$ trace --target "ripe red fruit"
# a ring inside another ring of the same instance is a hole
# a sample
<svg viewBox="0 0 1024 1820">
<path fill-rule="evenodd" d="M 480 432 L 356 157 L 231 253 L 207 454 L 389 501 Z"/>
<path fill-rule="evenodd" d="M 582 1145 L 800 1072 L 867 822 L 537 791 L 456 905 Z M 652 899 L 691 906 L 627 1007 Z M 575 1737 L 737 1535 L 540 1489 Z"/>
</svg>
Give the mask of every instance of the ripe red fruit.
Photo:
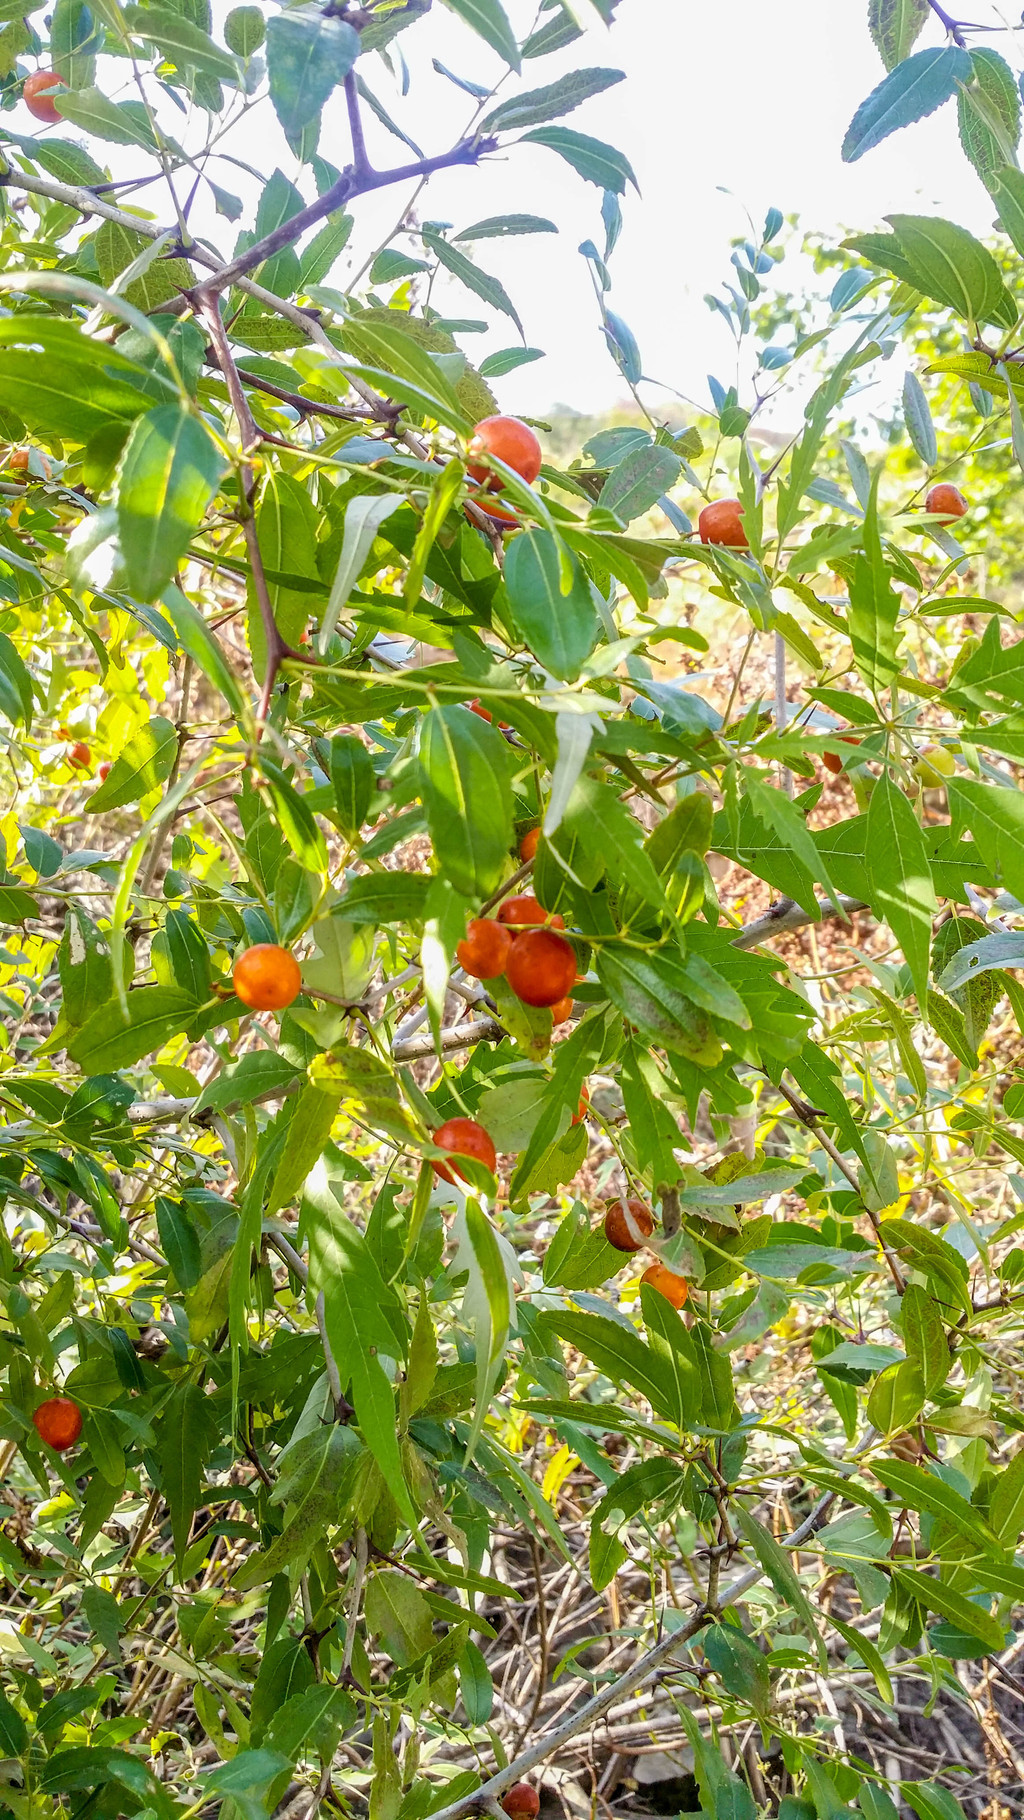
<svg viewBox="0 0 1024 1820">
<path fill-rule="evenodd" d="M 466 973 L 477 979 L 493 979 L 504 973 L 512 938 L 508 930 L 494 919 L 476 918 L 467 923 L 466 937 L 456 945 L 456 958 Z"/>
<path fill-rule="evenodd" d="M 87 769 L 91 762 L 91 751 L 88 745 L 83 742 L 76 742 L 72 747 L 68 760 L 69 765 L 77 769 Z"/>
<path fill-rule="evenodd" d="M 737 499 L 723 499 L 705 506 L 699 514 L 698 529 L 702 543 L 742 549 L 750 548 L 742 522 L 745 510 Z"/>
<path fill-rule="evenodd" d="M 965 515 L 968 510 L 968 502 L 959 489 L 950 483 L 938 483 L 929 490 L 925 502 L 925 510 L 930 513 L 942 514 L 942 523 L 948 524 Z"/>
<path fill-rule="evenodd" d="M 438 1148 L 482 1162 L 493 1173 L 496 1167 L 496 1151 L 490 1135 L 477 1121 L 466 1117 L 456 1117 L 446 1121 L 432 1133 L 432 1141 Z M 437 1175 L 446 1182 L 453 1183 L 456 1177 L 465 1182 L 466 1177 L 456 1164 L 449 1166 L 434 1161 L 432 1165 Z"/>
<path fill-rule="evenodd" d="M 106 780 L 112 767 L 112 761 L 103 761 L 98 768 L 98 775 L 101 782 Z"/>
<path fill-rule="evenodd" d="M 509 985 L 522 1002 L 537 1008 L 552 1007 L 569 993 L 576 980 L 576 959 L 572 946 L 563 936 L 548 928 L 534 928 L 516 937 L 512 944 L 505 970 Z"/>
<path fill-rule="evenodd" d="M 260 943 L 247 948 L 234 962 L 232 977 L 235 994 L 245 1005 L 258 1010 L 279 1010 L 290 1006 L 301 990 L 301 975 L 299 965 L 289 950 L 272 943 Z"/>
<path fill-rule="evenodd" d="M 468 704 L 470 711 L 489 723 L 493 723 L 493 714 L 484 707 L 478 698 Z M 509 723 L 499 722 L 499 728 L 503 733 L 510 730 Z"/>
<path fill-rule="evenodd" d="M 67 86 L 65 79 L 54 71 L 39 71 L 29 76 L 23 86 L 23 98 L 30 113 L 37 119 L 47 124 L 59 124 L 63 117 L 56 108 L 49 92 L 58 87 Z"/>
<path fill-rule="evenodd" d="M 74 1446 L 82 1431 L 83 1421 L 80 1409 L 72 1399 L 62 1396 L 54 1396 L 41 1403 L 32 1414 L 32 1420 L 42 1441 L 58 1452 L 63 1452 Z"/>
<path fill-rule="evenodd" d="M 641 1200 L 621 1198 L 608 1203 L 604 1220 L 604 1231 L 606 1239 L 616 1250 L 630 1254 L 639 1251 L 653 1232 L 654 1220 L 652 1211 Z"/>
<path fill-rule="evenodd" d="M 535 1820 L 539 1812 L 539 1795 L 528 1783 L 520 1782 L 512 1786 L 502 1800 L 501 1805 L 509 1820 Z"/>
<path fill-rule="evenodd" d="M 589 1088 L 584 1084 L 582 1088 L 577 1113 L 572 1119 L 571 1125 L 575 1127 L 582 1123 L 586 1115 L 590 1100 Z"/>
<path fill-rule="evenodd" d="M 539 826 L 528 831 L 520 845 L 520 858 L 523 864 L 535 858 L 541 835 L 541 830 Z"/>
<path fill-rule="evenodd" d="M 572 1014 L 573 1006 L 573 999 L 570 994 L 555 1003 L 552 1007 L 553 1024 L 557 1026 L 569 1020 Z"/>
<path fill-rule="evenodd" d="M 506 899 L 497 911 L 497 920 L 512 929 L 542 926 L 562 930 L 565 926 L 564 920 L 560 914 L 547 912 L 532 893 Z"/>
<path fill-rule="evenodd" d="M 542 453 L 539 441 L 532 429 L 517 418 L 498 415 L 479 421 L 468 446 L 470 455 L 488 454 L 495 457 L 517 473 L 530 485 L 537 479 L 542 463 Z M 474 480 L 487 482 L 493 490 L 500 490 L 503 483 L 487 466 L 470 460 L 467 471 Z"/>
<path fill-rule="evenodd" d="M 11 451 L 7 461 L 8 469 L 15 471 L 28 471 L 30 455 L 28 448 L 16 448 Z"/>
<path fill-rule="evenodd" d="M 641 1284 L 646 1284 L 657 1291 L 677 1309 L 681 1308 L 688 1298 L 688 1283 L 685 1278 L 673 1272 L 664 1264 L 656 1263 L 645 1270 L 640 1279 Z"/>
</svg>

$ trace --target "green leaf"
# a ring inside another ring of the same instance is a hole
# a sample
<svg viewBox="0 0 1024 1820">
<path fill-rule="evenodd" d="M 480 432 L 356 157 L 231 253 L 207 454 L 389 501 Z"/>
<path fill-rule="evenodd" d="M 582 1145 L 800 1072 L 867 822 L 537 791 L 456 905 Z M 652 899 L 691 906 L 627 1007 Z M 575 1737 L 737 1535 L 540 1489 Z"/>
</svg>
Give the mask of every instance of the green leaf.
<svg viewBox="0 0 1024 1820">
<path fill-rule="evenodd" d="M 693 1412 L 682 1407 L 677 1379 L 670 1362 L 657 1356 L 635 1332 L 604 1316 L 557 1310 L 541 1316 L 543 1324 L 577 1349 L 604 1373 L 620 1384 L 628 1384 L 645 1398 L 658 1415 L 686 1428 Z"/>
<path fill-rule="evenodd" d="M 503 238 L 541 233 L 558 233 L 556 225 L 548 219 L 526 214 L 511 214 L 484 219 L 457 233 L 452 237 L 457 241 L 464 241 L 496 237 Z"/>
<path fill-rule="evenodd" d="M 31 677 L 15 646 L 6 634 L 0 633 L 0 710 L 12 724 L 22 723 L 27 729 L 32 725 L 33 698 Z"/>
<path fill-rule="evenodd" d="M 995 879 L 1017 898 L 1024 898 L 1024 796 L 1016 786 L 1007 788 L 997 784 L 959 777 L 949 785 L 950 814 L 955 828 L 970 830 Z M 957 984 L 973 970 L 958 958 L 946 972 L 951 980 L 957 973 Z M 945 992 L 953 989 L 944 976 L 940 984 Z"/>
<path fill-rule="evenodd" d="M 972 67 L 969 54 L 955 46 L 948 45 L 917 52 L 896 65 L 858 108 L 844 138 L 841 154 L 844 162 L 854 162 L 898 129 L 928 116 L 953 96 L 959 83 L 971 81 Z"/>
<path fill-rule="evenodd" d="M 463 411 L 456 391 L 442 368 L 425 347 L 401 326 L 402 313 L 394 311 L 395 323 L 381 321 L 381 315 L 368 312 L 356 317 L 346 326 L 345 341 L 362 360 L 366 360 L 412 382 L 424 396 L 435 400 L 442 420 L 457 430 L 469 431 L 470 423 Z"/>
<path fill-rule="evenodd" d="M 940 1518 L 988 1552 L 996 1546 L 993 1532 L 978 1510 L 936 1475 L 913 1464 L 893 1459 L 873 1460 L 872 1472 L 908 1508 Z"/>
<path fill-rule="evenodd" d="M 159 716 L 154 716 L 134 734 L 113 764 L 106 778 L 90 798 L 90 813 L 123 806 L 137 800 L 166 781 L 172 768 L 177 748 L 177 734 L 173 724 Z"/>
<path fill-rule="evenodd" d="M 596 642 L 601 628 L 587 578 L 575 557 L 566 552 L 568 570 L 563 577 L 561 547 L 550 531 L 538 526 L 524 531 L 512 538 L 505 563 L 505 581 L 513 618 L 522 636 L 544 667 L 562 680 L 574 682 Z"/>
<path fill-rule="evenodd" d="M 553 83 L 538 89 L 524 92 L 501 103 L 484 118 L 477 129 L 482 135 L 542 124 L 571 112 L 589 98 L 606 90 L 624 79 L 623 71 L 600 68 L 583 68 L 570 71 Z"/>
<path fill-rule="evenodd" d="M 903 390 L 903 410 L 905 426 L 913 447 L 927 467 L 936 465 L 938 457 L 937 439 L 926 394 L 915 374 L 908 370 L 905 376 Z"/>
<path fill-rule="evenodd" d="M 521 68 L 520 54 L 517 39 L 500 0 L 444 0 L 444 4 L 468 25 L 518 74 Z"/>
<path fill-rule="evenodd" d="M 701 1633 L 700 1642 L 708 1661 L 721 1680 L 727 1692 L 748 1703 L 759 1716 L 765 1716 L 770 1701 L 771 1673 L 766 1659 L 751 1638 L 734 1624 L 720 1623 L 709 1627 Z"/>
<path fill-rule="evenodd" d="M 483 1654 L 471 1639 L 464 1644 L 458 1663 L 461 1697 L 470 1725 L 483 1725 L 487 1723 L 493 1709 L 494 1691 L 491 1673 Z"/>
<path fill-rule="evenodd" d="M 376 494 L 372 495 L 357 495 L 349 500 L 345 513 L 343 542 L 327 605 L 323 613 L 318 638 L 318 648 L 321 654 L 325 652 L 339 620 L 372 549 L 373 542 L 381 525 L 403 502 L 399 494 Z"/>
<path fill-rule="evenodd" d="M 925 1392 L 930 1396 L 944 1384 L 952 1367 L 953 1360 L 946 1338 L 946 1330 L 936 1303 L 924 1288 L 917 1284 L 909 1283 L 901 1300 L 900 1313 L 901 1329 L 908 1357 L 914 1361 L 920 1370 Z"/>
<path fill-rule="evenodd" d="M 670 449 L 658 444 L 646 443 L 627 451 L 605 481 L 598 502 L 601 507 L 613 513 L 622 525 L 627 525 L 650 510 L 657 502 L 678 480 L 682 467 L 682 459 Z"/>
<path fill-rule="evenodd" d="M 71 89 L 82 89 L 95 83 L 95 56 L 103 48 L 104 34 L 85 0 L 57 0 L 50 24 L 50 64 Z"/>
<path fill-rule="evenodd" d="M 349 842 L 357 837 L 365 819 L 376 784 L 376 775 L 368 749 L 356 736 L 341 734 L 333 738 L 328 749 L 328 768 L 333 787 L 340 831 Z"/>
<path fill-rule="evenodd" d="M 984 183 L 990 187 L 994 172 L 1013 163 L 1021 132 L 1021 100 L 1014 73 L 1003 57 L 993 50 L 984 47 L 972 51 L 973 82 L 960 88 L 958 96 L 958 114 L 960 137 L 965 152 Z"/>
<path fill-rule="evenodd" d="M 23 1719 L 4 1693 L 0 1689 L 0 1751 L 6 1757 L 19 1757 L 28 1745 L 28 1731 Z"/>
<path fill-rule="evenodd" d="M 165 404 L 147 413 L 136 422 L 123 455 L 118 478 L 117 501 L 120 546 L 129 587 L 142 601 L 154 601 L 174 578 L 178 565 L 201 522 L 226 465 L 202 422 L 186 408 Z"/>
<path fill-rule="evenodd" d="M 150 118 L 142 103 L 131 101 L 114 103 L 97 86 L 54 93 L 54 105 L 63 118 L 95 138 L 111 143 L 142 146 L 151 153 L 157 149 Z"/>
<path fill-rule="evenodd" d="M 182 72 L 194 71 L 235 87 L 239 86 L 239 72 L 234 58 L 216 44 L 211 37 L 186 15 L 169 6 L 148 3 L 144 5 L 130 5 L 124 9 L 125 20 L 134 34 L 155 45 L 165 59 Z"/>
<path fill-rule="evenodd" d="M 319 1161 L 329 1141 L 340 1103 L 341 1093 L 307 1082 L 302 1088 L 288 1128 L 284 1146 L 270 1189 L 267 1206 L 268 1216 L 276 1213 L 297 1197 L 311 1172 Z"/>
<path fill-rule="evenodd" d="M 71 1060 L 87 1074 L 113 1073 L 129 1067 L 160 1048 L 194 1020 L 197 1008 L 195 998 L 176 987 L 153 985 L 134 989 L 127 994 L 128 1018 L 117 1001 L 102 1004 L 91 1014 L 68 1042 L 67 1049 Z"/>
<path fill-rule="evenodd" d="M 929 16 L 928 0 L 869 0 L 869 30 L 885 66 L 889 71 L 908 57 Z"/>
<path fill-rule="evenodd" d="M 559 1224 L 545 1251 L 543 1262 L 543 1280 L 545 1285 L 579 1291 L 594 1288 L 617 1274 L 623 1263 L 622 1254 L 609 1244 L 604 1235 L 603 1225 L 592 1229 L 583 1205 L 577 1201 Z"/>
<path fill-rule="evenodd" d="M 373 1573 L 367 1584 L 364 1605 L 365 1619 L 371 1634 L 381 1639 L 395 1662 L 404 1667 L 431 1648 L 433 1640 L 433 1616 L 430 1605 L 415 1585 L 402 1573 L 395 1569 Z"/>
<path fill-rule="evenodd" d="M 359 33 L 347 22 L 322 12 L 316 5 L 302 5 L 269 18 L 266 35 L 267 63 L 271 101 L 291 149 L 299 154 L 304 129 L 316 121 L 332 90 L 348 75 L 361 51 Z"/>
<path fill-rule="evenodd" d="M 781 1599 L 788 1605 L 815 1646 L 824 1673 L 827 1661 L 827 1655 L 816 1625 L 813 1611 L 790 1556 L 752 1513 L 741 1506 L 735 1506 L 736 1522 L 752 1548 L 761 1566 Z"/>
<path fill-rule="evenodd" d="M 425 227 L 422 231 L 423 241 L 440 263 L 468 289 L 495 309 L 510 317 L 525 339 L 523 327 L 518 312 L 499 280 L 483 272 L 465 255 L 443 238 L 442 234 Z"/>
<path fill-rule="evenodd" d="M 937 1784 L 906 1781 L 901 1781 L 899 1786 L 900 1794 L 912 1808 L 919 1820 L 966 1820 L 963 1808 L 949 1790 Z"/>
<path fill-rule="evenodd" d="M 188 1540 L 192 1517 L 199 1504 L 205 1473 L 215 1437 L 215 1427 L 210 1403 L 196 1384 L 185 1384 L 174 1388 L 155 1423 L 162 1492 L 169 1509 L 176 1562 L 180 1566 Z"/>
<path fill-rule="evenodd" d="M 1007 1465 L 1001 1468 L 995 1479 L 990 1508 L 990 1516 L 993 1529 L 1000 1542 L 1010 1550 L 1015 1550 L 1024 1529 L 1024 1451 L 1019 1451 Z"/>
<path fill-rule="evenodd" d="M 886 1436 L 897 1433 L 907 1428 L 919 1414 L 925 1403 L 925 1386 L 921 1370 L 916 1361 L 908 1359 L 888 1367 L 879 1374 L 873 1385 L 868 1399 L 866 1411 L 868 1422 Z M 823 1362 L 827 1366 L 827 1355 Z"/>
<path fill-rule="evenodd" d="M 978 1638 L 995 1654 L 1004 1648 L 1005 1635 L 1004 1626 L 987 1611 L 927 1572 L 899 1567 L 892 1569 L 893 1576 L 901 1586 L 915 1601 L 945 1618 L 969 1635 Z"/>
<path fill-rule="evenodd" d="M 439 861 L 452 886 L 465 897 L 479 899 L 489 896 L 501 881 L 512 838 L 512 801 L 508 778 L 508 749 L 498 730 L 462 706 L 442 706 L 427 711 L 419 730 L 419 752 L 423 781 L 423 798 L 431 838 Z"/>
<path fill-rule="evenodd" d="M 183 1203 L 174 1202 L 168 1196 L 156 1196 L 155 1209 L 160 1241 L 178 1288 L 186 1291 L 196 1287 L 202 1275 L 201 1247 L 199 1237 Z"/>
<path fill-rule="evenodd" d="M 520 347 L 498 351 L 485 357 L 480 363 L 479 372 L 482 378 L 488 379 L 502 376 L 524 364 L 528 364 L 545 357 L 543 350 L 526 347 Z"/>
<path fill-rule="evenodd" d="M 823 855 L 815 843 L 800 810 L 782 790 L 766 783 L 752 770 L 747 770 L 743 779 L 744 790 L 757 816 L 803 864 L 811 878 L 822 883 L 833 902 L 838 907 L 835 889 Z M 805 902 L 798 896 L 803 908 L 817 917 L 817 899 L 812 891 Z"/>
<path fill-rule="evenodd" d="M 284 641 L 293 647 L 298 644 L 312 611 L 319 605 L 323 587 L 317 565 L 317 515 L 305 487 L 289 473 L 271 471 L 256 510 L 257 534 L 262 558 L 267 572 L 267 587 L 275 622 Z M 265 676 L 266 656 L 265 631 L 254 583 L 250 576 L 247 589 L 247 627 L 254 672 L 259 681 Z M 274 575 L 297 577 L 319 584 L 313 594 Z"/>
<path fill-rule="evenodd" d="M 610 942 L 601 948 L 597 962 L 598 976 L 607 993 L 629 1021 L 655 1041 L 705 1067 L 714 1068 L 722 1056 L 722 1046 L 706 1013 L 696 1005 L 683 963 L 666 951 L 645 951 Z"/>
<path fill-rule="evenodd" d="M 261 769 L 268 785 L 277 822 L 288 845 L 304 868 L 315 874 L 327 869 L 327 851 L 325 839 L 304 796 L 298 792 L 280 767 L 265 756 L 261 756 Z"/>
<path fill-rule="evenodd" d="M 868 806 L 866 854 L 871 905 L 876 915 L 887 922 L 901 947 L 909 967 L 919 1006 L 926 1007 L 932 921 L 938 907 L 923 834 L 909 801 L 886 773 L 878 780 Z"/>
<path fill-rule="evenodd" d="M 232 9 L 224 19 L 223 33 L 226 43 L 235 54 L 247 59 L 263 44 L 266 34 L 266 24 L 261 8 L 255 5 L 241 5 Z"/>
<path fill-rule="evenodd" d="M 996 260 L 980 242 L 964 228 L 939 218 L 895 214 L 888 217 L 910 283 L 928 297 L 947 306 L 969 322 L 992 323 L 1011 330 L 1017 322 L 1017 308 L 1000 275 Z"/>
<path fill-rule="evenodd" d="M 523 134 L 523 143 L 536 143 L 556 152 L 577 171 L 580 176 L 602 189 L 618 194 L 624 193 L 627 182 L 639 189 L 633 169 L 625 155 L 606 143 L 563 127 L 540 127 Z"/>
</svg>

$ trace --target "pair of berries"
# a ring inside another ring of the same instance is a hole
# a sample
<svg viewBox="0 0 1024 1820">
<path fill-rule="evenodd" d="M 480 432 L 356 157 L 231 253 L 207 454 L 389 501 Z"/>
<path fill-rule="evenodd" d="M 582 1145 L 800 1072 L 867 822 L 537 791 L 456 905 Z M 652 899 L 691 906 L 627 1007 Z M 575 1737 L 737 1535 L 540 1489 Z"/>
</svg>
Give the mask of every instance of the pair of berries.
<svg viewBox="0 0 1024 1820">
<path fill-rule="evenodd" d="M 703 544 L 743 549 L 750 548 L 743 524 L 744 507 L 737 499 L 724 499 L 711 503 L 703 508 L 698 518 L 698 532 Z M 939 517 L 940 523 L 949 525 L 965 515 L 968 509 L 968 502 L 959 489 L 949 483 L 938 483 L 930 489 L 925 501 L 925 511 Z"/>
<path fill-rule="evenodd" d="M 552 1008 L 556 1022 L 562 1022 L 571 1010 L 571 991 L 577 980 L 576 956 L 571 944 L 558 932 L 566 927 L 560 914 L 546 912 L 534 896 L 527 894 L 505 900 L 494 919 L 477 917 L 469 922 L 464 940 L 457 945 L 456 956 L 466 974 L 485 981 L 504 974 L 517 998 L 533 1008 Z"/>
<path fill-rule="evenodd" d="M 641 1250 L 654 1230 L 654 1219 L 650 1208 L 638 1199 L 621 1197 L 607 1205 L 604 1221 L 604 1231 L 607 1242 L 620 1252 L 633 1254 Z M 678 1310 L 687 1301 L 688 1283 L 684 1277 L 672 1271 L 664 1264 L 656 1262 L 643 1272 L 640 1281 L 656 1290 Z"/>
</svg>

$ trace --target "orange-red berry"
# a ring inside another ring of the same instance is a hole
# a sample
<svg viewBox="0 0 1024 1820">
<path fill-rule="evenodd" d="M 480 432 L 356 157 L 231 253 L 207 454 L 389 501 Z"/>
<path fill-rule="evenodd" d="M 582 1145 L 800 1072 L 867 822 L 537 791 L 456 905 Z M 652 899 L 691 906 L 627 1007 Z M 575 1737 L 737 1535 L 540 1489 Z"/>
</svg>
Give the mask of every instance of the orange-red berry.
<svg viewBox="0 0 1024 1820">
<path fill-rule="evenodd" d="M 640 1279 L 641 1284 L 645 1284 L 657 1291 L 676 1309 L 680 1309 L 687 1300 L 689 1287 L 686 1278 L 675 1273 L 662 1263 L 656 1263 L 645 1270 Z"/>
<path fill-rule="evenodd" d="M 965 515 L 968 509 L 968 503 L 962 492 L 952 484 L 943 482 L 937 484 L 930 489 L 925 499 L 925 509 L 928 513 L 941 514 L 943 523 L 951 523 Z"/>
<path fill-rule="evenodd" d="M 477 979 L 493 979 L 503 974 L 512 942 L 512 937 L 508 929 L 494 919 L 479 918 L 468 921 L 465 938 L 455 947 L 457 960 L 466 973 Z"/>
<path fill-rule="evenodd" d="M 745 549 L 749 547 L 743 523 L 744 509 L 737 499 L 723 499 L 705 506 L 699 514 L 698 529 L 703 544 Z"/>
<path fill-rule="evenodd" d="M 496 1150 L 489 1133 L 475 1120 L 465 1117 L 456 1117 L 446 1121 L 431 1134 L 433 1143 L 440 1149 L 481 1162 L 493 1173 L 496 1167 Z M 454 1162 L 450 1167 L 434 1161 L 432 1166 L 439 1177 L 452 1184 L 455 1178 L 466 1181 L 464 1173 Z"/>
<path fill-rule="evenodd" d="M 502 1800 L 501 1805 L 509 1820 L 536 1820 L 540 1805 L 538 1793 L 528 1783 L 520 1782 L 512 1786 Z"/>
<path fill-rule="evenodd" d="M 28 76 L 23 86 L 23 98 L 30 113 L 37 119 L 47 124 L 59 124 L 63 117 L 56 108 L 50 92 L 55 88 L 67 86 L 65 79 L 54 71 L 40 71 Z"/>
<path fill-rule="evenodd" d="M 69 765 L 77 769 L 87 769 L 91 762 L 91 751 L 88 745 L 83 742 L 75 742 L 68 756 Z"/>
<path fill-rule="evenodd" d="M 83 1420 L 79 1407 L 72 1399 L 62 1396 L 54 1396 L 41 1403 L 32 1414 L 32 1421 L 42 1441 L 58 1452 L 68 1451 L 77 1441 L 82 1432 Z"/>
<path fill-rule="evenodd" d="M 541 836 L 540 826 L 527 831 L 520 845 L 520 858 L 522 863 L 527 863 L 535 858 Z"/>
<path fill-rule="evenodd" d="M 566 926 L 560 913 L 548 913 L 533 894 L 523 894 L 505 900 L 497 911 L 497 920 L 512 929 L 542 926 L 560 930 Z"/>
<path fill-rule="evenodd" d="M 651 1210 L 642 1200 L 621 1198 L 608 1203 L 604 1220 L 604 1231 L 606 1239 L 616 1250 L 626 1253 L 634 1253 L 640 1250 L 652 1234 L 654 1227 L 654 1218 Z"/>
<path fill-rule="evenodd" d="M 506 963 L 506 977 L 513 991 L 522 1002 L 536 1008 L 551 1007 L 567 996 L 576 980 L 576 962 L 574 950 L 565 937 L 548 928 L 533 928 L 515 938 Z"/>
<path fill-rule="evenodd" d="M 102 762 L 98 768 L 98 776 L 101 782 L 106 780 L 112 768 L 112 761 L 107 760 Z"/>
<path fill-rule="evenodd" d="M 558 1026 L 569 1020 L 572 1015 L 574 1001 L 571 995 L 568 995 L 558 1001 L 551 1007 L 554 1026 Z"/>
<path fill-rule="evenodd" d="M 538 438 L 530 427 L 517 418 L 499 415 L 479 421 L 468 446 L 470 456 L 483 454 L 495 457 L 518 474 L 530 485 L 537 479 L 542 463 L 542 452 Z M 502 483 L 486 465 L 469 460 L 468 467 L 469 476 L 478 481 L 487 481 L 492 488 L 500 490 Z"/>
<path fill-rule="evenodd" d="M 232 977 L 235 994 L 246 1005 L 255 1010 L 279 1010 L 290 1006 L 301 990 L 301 971 L 291 951 L 275 944 L 261 943 L 246 949 L 234 962 Z"/>
</svg>

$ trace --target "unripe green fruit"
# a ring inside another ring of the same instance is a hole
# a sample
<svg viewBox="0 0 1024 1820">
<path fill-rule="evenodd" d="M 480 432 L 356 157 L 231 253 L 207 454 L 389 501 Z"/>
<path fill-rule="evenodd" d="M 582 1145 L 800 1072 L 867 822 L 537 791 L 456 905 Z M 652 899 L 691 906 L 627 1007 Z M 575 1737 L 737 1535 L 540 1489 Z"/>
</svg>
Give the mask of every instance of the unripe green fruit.
<svg viewBox="0 0 1024 1820">
<path fill-rule="evenodd" d="M 936 789 L 944 787 L 946 780 L 955 772 L 955 757 L 942 747 L 933 745 L 924 748 L 914 761 L 913 770 L 921 785 L 926 789 Z"/>
<path fill-rule="evenodd" d="M 248 58 L 263 44 L 266 33 L 265 19 L 260 8 L 256 6 L 241 6 L 234 9 L 228 14 L 224 24 L 224 39 L 230 50 L 240 57 Z"/>
</svg>

